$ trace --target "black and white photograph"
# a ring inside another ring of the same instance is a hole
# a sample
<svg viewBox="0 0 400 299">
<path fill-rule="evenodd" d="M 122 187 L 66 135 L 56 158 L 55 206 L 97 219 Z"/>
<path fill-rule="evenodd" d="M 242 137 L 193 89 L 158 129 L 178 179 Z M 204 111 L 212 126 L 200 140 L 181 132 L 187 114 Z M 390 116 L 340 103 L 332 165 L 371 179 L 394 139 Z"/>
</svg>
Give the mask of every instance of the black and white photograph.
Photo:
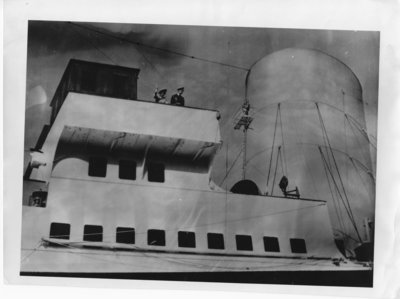
<svg viewBox="0 0 400 299">
<path fill-rule="evenodd" d="M 374 230 L 377 104 L 378 100 L 379 32 L 137 24 L 29 21 L 28 28 L 23 197 L 21 244 L 21 275 L 249 283 L 260 283 L 372 287 Z"/>
<path fill-rule="evenodd" d="M 4 71 L 4 273 L 7 283 L 36 286 L 74 286 L 114 290 L 123 289 L 228 291 L 239 295 L 243 291 L 273 294 L 396 298 L 396 274 L 399 269 L 398 208 L 396 202 L 400 127 L 396 125 L 399 74 L 396 48 L 400 43 L 395 37 L 396 5 L 369 0 L 357 15 L 358 4 L 339 5 L 327 0 L 324 5 L 308 0 L 295 4 L 290 1 L 250 1 L 251 5 L 238 0 L 231 5 L 224 1 L 162 2 L 123 1 L 117 4 L 101 1 L 96 5 L 90 0 L 54 3 L 46 0 L 18 1 L 5 4 Z"/>
</svg>

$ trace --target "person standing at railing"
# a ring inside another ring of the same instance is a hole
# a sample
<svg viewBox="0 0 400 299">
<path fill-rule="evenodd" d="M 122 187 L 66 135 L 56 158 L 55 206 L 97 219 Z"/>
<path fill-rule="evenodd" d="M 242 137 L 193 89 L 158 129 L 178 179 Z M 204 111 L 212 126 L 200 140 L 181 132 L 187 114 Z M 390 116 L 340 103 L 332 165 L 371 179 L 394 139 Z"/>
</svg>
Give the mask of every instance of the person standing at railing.
<svg viewBox="0 0 400 299">
<path fill-rule="evenodd" d="M 154 96 L 154 98 L 157 103 L 161 103 L 166 104 L 167 102 L 166 97 L 167 89 L 161 89 L 159 92 L 158 89 L 156 89 Z"/>
<path fill-rule="evenodd" d="M 177 93 L 172 96 L 171 99 L 171 105 L 173 105 L 184 106 L 185 102 L 184 97 L 182 95 L 184 91 L 184 87 L 181 87 L 177 89 Z"/>
</svg>

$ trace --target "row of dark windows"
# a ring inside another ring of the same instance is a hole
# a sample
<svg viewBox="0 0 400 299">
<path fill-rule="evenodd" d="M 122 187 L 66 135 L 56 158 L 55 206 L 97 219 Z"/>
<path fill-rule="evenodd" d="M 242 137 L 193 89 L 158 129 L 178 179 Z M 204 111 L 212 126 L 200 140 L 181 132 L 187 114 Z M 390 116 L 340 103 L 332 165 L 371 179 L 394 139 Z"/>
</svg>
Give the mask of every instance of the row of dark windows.
<svg viewBox="0 0 400 299">
<path fill-rule="evenodd" d="M 98 225 L 84 225 L 83 240 L 91 242 L 103 242 L 103 227 Z M 116 232 L 116 243 L 135 244 L 135 229 L 130 227 L 117 227 Z M 68 240 L 70 236 L 70 224 L 60 223 L 56 223 L 52 222 L 50 228 L 50 238 L 66 239 Z M 165 230 L 153 229 L 149 229 L 147 232 L 147 244 L 153 246 L 166 246 Z M 178 231 L 178 246 L 185 248 L 195 248 L 196 246 L 195 233 L 188 231 Z M 221 250 L 225 249 L 224 238 L 223 234 L 219 233 L 207 233 L 208 248 Z M 237 251 L 252 251 L 253 249 L 252 237 L 249 235 L 235 235 Z M 280 250 L 278 238 L 275 237 L 263 236 L 264 250 L 267 252 L 280 252 Z M 293 253 L 306 253 L 305 239 L 293 238 L 290 241 L 291 249 Z"/>
<path fill-rule="evenodd" d="M 88 175 L 94 177 L 106 177 L 107 169 L 107 158 L 103 157 L 91 157 L 89 160 L 89 164 Z M 148 181 L 153 182 L 165 182 L 165 168 L 164 164 L 160 163 L 151 162 L 147 162 L 146 166 L 148 175 Z M 129 180 L 136 180 L 136 172 L 137 162 L 130 160 L 119 160 L 119 178 Z"/>
<path fill-rule="evenodd" d="M 81 84 L 80 89 L 87 92 L 91 93 L 95 93 L 115 96 L 116 97 L 122 97 L 124 98 L 129 96 L 129 89 L 133 87 L 129 83 L 129 76 L 120 74 L 112 74 L 112 79 L 110 76 L 106 77 L 100 75 L 96 70 L 92 70 L 88 69 L 82 71 Z"/>
</svg>

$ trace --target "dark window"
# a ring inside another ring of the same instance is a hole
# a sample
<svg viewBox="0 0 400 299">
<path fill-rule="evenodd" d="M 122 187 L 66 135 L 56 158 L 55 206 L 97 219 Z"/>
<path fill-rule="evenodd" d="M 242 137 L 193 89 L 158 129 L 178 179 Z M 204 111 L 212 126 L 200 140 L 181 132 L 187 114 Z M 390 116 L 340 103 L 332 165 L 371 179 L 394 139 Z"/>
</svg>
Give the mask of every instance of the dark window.
<svg viewBox="0 0 400 299">
<path fill-rule="evenodd" d="M 224 249 L 224 241 L 223 234 L 217 233 L 209 233 L 207 234 L 208 244 L 208 248 L 211 249 Z"/>
<path fill-rule="evenodd" d="M 107 159 L 102 157 L 91 157 L 89 160 L 89 170 L 88 172 L 89 176 L 98 177 L 104 177 L 106 176 L 107 164 Z"/>
<path fill-rule="evenodd" d="M 252 240 L 251 236 L 247 235 L 236 235 L 236 242 L 237 250 L 245 250 L 249 251 L 253 250 Z"/>
<path fill-rule="evenodd" d="M 292 252 L 295 253 L 306 253 L 306 247 L 305 240 L 303 239 L 290 239 L 290 243 Z"/>
<path fill-rule="evenodd" d="M 96 73 L 92 71 L 86 70 L 82 71 L 81 87 L 82 91 L 91 92 L 95 92 L 96 90 Z"/>
<path fill-rule="evenodd" d="M 194 232 L 180 231 L 178 233 L 178 245 L 179 247 L 194 248 L 196 247 L 195 237 L 195 233 Z"/>
<path fill-rule="evenodd" d="M 157 246 L 165 246 L 165 231 L 163 230 L 153 229 L 149 229 L 147 239 L 148 237 L 148 245 Z"/>
<path fill-rule="evenodd" d="M 116 234 L 116 242 L 119 243 L 134 244 L 135 242 L 135 232 L 134 228 L 124 227 L 117 227 Z"/>
<path fill-rule="evenodd" d="M 120 160 L 119 163 L 119 178 L 122 179 L 135 180 L 136 178 L 136 163 L 135 161 L 125 160 Z"/>
<path fill-rule="evenodd" d="M 61 223 L 57 223 L 53 222 L 50 226 L 50 238 L 65 239 L 67 239 L 67 241 L 70 237 L 70 224 Z"/>
<path fill-rule="evenodd" d="M 153 182 L 164 182 L 165 180 L 165 168 L 164 164 L 158 163 L 149 162 L 147 167 L 148 169 L 148 181 Z"/>
<path fill-rule="evenodd" d="M 128 86 L 128 80 L 129 78 L 125 75 L 114 74 L 113 77 L 113 93 L 115 97 L 120 97 L 124 98 L 128 96 L 127 94 Z"/>
<path fill-rule="evenodd" d="M 274 237 L 265 237 L 263 238 L 264 244 L 264 248 L 266 252 L 280 252 L 279 241 L 278 243 L 278 238 Z"/>
<path fill-rule="evenodd" d="M 40 207 L 46 207 L 47 197 L 47 192 L 45 191 L 33 191 L 29 199 L 29 206 Z"/>
<path fill-rule="evenodd" d="M 102 242 L 103 238 L 103 230 L 102 226 L 94 225 L 85 225 L 84 228 L 84 234 L 83 239 L 84 241 L 97 242 Z"/>
</svg>

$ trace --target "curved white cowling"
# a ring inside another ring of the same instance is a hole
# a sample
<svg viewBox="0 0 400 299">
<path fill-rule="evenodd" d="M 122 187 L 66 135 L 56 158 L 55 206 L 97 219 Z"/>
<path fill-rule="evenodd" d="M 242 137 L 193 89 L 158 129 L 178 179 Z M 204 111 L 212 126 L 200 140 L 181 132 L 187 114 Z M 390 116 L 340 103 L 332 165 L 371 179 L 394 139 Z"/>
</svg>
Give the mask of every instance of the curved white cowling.
<svg viewBox="0 0 400 299">
<path fill-rule="evenodd" d="M 320 51 L 290 48 L 275 52 L 262 58 L 253 65 L 248 75 L 246 95 L 252 107 L 253 124 L 248 134 L 247 153 L 247 178 L 255 180 L 262 190 L 266 188 L 271 149 L 274 143 L 274 151 L 268 189 L 269 193 L 274 189 L 274 194 L 281 195 L 278 183 L 284 172 L 289 178 L 289 190 L 298 185 L 302 197 L 318 198 L 332 201 L 329 187 L 318 145 L 322 148 L 326 160 L 333 168 L 333 174 L 340 187 L 340 179 L 335 169 L 335 164 L 329 146 L 331 147 L 348 196 L 357 216 L 371 216 L 364 214 L 373 211 L 373 185 L 370 174 L 360 169 L 356 169 L 353 164 L 359 162 L 371 171 L 370 145 L 365 135 L 365 122 L 361 84 L 351 69 L 339 60 Z M 274 175 L 279 145 L 280 146 L 283 163 L 279 162 L 276 172 L 276 180 L 273 188 L 272 179 Z M 273 141 L 278 105 L 280 106 L 276 131 L 275 144 Z"/>
<path fill-rule="evenodd" d="M 359 122 L 365 126 L 362 96 L 362 89 L 358 79 L 349 67 L 335 58 L 319 51 L 302 49 L 294 49 L 290 48 L 276 52 L 264 57 L 252 66 L 248 80 L 248 97 L 253 104 L 263 101 L 269 104 L 284 102 L 317 101 L 329 104 L 339 108 L 344 108 L 346 112 L 352 115 Z"/>
</svg>

